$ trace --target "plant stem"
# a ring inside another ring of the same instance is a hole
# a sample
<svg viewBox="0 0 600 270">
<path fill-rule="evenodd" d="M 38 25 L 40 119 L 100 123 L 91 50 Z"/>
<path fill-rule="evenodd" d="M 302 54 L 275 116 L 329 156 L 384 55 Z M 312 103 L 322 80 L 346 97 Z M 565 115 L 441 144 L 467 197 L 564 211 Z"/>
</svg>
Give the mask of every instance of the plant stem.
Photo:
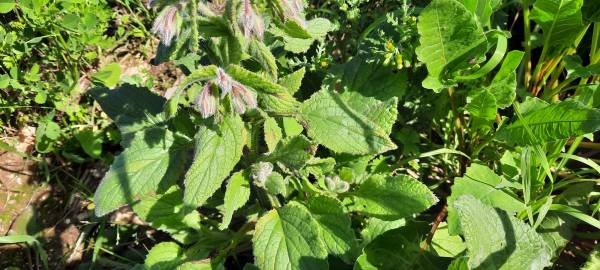
<svg viewBox="0 0 600 270">
<path fill-rule="evenodd" d="M 190 11 L 191 16 L 192 26 L 191 30 L 192 32 L 192 42 L 193 40 L 192 52 L 197 52 L 199 49 L 199 37 L 197 19 L 197 15 L 198 11 L 197 2 L 199 0 L 192 0 L 190 1 L 191 9 L 191 13 Z"/>
<path fill-rule="evenodd" d="M 442 209 L 438 214 L 434 220 L 432 227 L 424 243 L 421 247 L 420 252 L 419 254 L 423 254 L 428 248 L 439 225 L 445 218 L 446 217 L 448 212 L 447 205 L 445 205 Z"/>
<path fill-rule="evenodd" d="M 523 0 L 523 6 L 522 4 L 523 12 L 524 31 L 524 35 L 525 43 L 524 41 L 525 53 L 525 68 L 524 83 L 525 89 L 529 89 L 529 86 L 531 78 L 531 41 L 530 17 L 529 0 Z"/>
</svg>

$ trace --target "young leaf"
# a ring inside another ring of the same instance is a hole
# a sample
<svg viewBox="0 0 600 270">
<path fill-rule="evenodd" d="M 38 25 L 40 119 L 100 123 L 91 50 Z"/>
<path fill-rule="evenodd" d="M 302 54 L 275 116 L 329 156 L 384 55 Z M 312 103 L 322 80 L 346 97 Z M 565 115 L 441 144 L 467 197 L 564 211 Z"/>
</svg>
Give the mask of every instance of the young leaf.
<svg viewBox="0 0 600 270">
<path fill-rule="evenodd" d="M 358 244 L 354 232 L 351 227 L 351 221 L 343 205 L 337 200 L 331 197 L 320 196 L 316 197 L 311 197 L 308 202 L 307 206 L 313 217 L 319 225 L 322 233 L 322 237 L 329 254 L 341 257 L 345 262 L 350 263 L 356 258 L 355 252 L 358 250 Z"/>
<path fill-rule="evenodd" d="M 483 54 L 487 45 L 487 40 L 480 25 L 477 20 L 474 14 L 465 8 L 465 6 L 455 0 L 434 0 L 421 12 L 417 26 L 420 37 L 420 45 L 416 50 L 417 58 L 426 64 L 429 76 L 423 83 L 423 87 L 435 90 L 442 88 L 446 74 L 455 71 L 458 65 L 463 65 L 472 58 L 477 58 Z"/>
<path fill-rule="evenodd" d="M 355 204 L 352 209 L 365 213 L 370 216 L 385 220 L 395 220 L 409 217 L 414 214 L 422 212 L 438 202 L 437 197 L 423 184 L 415 179 L 405 175 L 400 175 L 393 177 L 387 177 L 380 175 L 373 175 L 363 183 L 355 193 Z"/>
<path fill-rule="evenodd" d="M 487 205 L 470 195 L 465 195 L 456 199 L 453 204 L 457 211 L 469 254 L 469 267 L 480 269 L 543 269 L 551 264 L 551 256 L 550 251 L 542 238 L 533 228 L 503 211 Z"/>
<path fill-rule="evenodd" d="M 186 175 L 184 183 L 185 184 L 184 201 L 187 206 L 196 207 L 200 206 L 205 203 L 220 186 L 240 159 L 244 145 L 246 134 L 244 124 L 239 116 L 226 116 L 222 123 L 219 124 L 218 130 L 214 130 L 209 127 L 205 126 L 200 127 L 196 139 L 196 148 L 194 160 Z"/>
<path fill-rule="evenodd" d="M 495 96 L 497 108 L 505 108 L 511 105 L 516 96 L 516 89 L 517 85 L 516 76 L 516 70 L 520 64 L 524 53 L 520 51 L 510 51 L 506 56 L 499 70 L 490 84 L 486 89 Z"/>
<path fill-rule="evenodd" d="M 281 128 L 278 126 L 277 122 L 274 118 L 268 117 L 267 117 L 264 122 L 264 127 L 263 125 L 264 132 L 264 136 L 265 142 L 269 151 L 270 152 L 274 151 L 275 148 L 283 136 Z"/>
<path fill-rule="evenodd" d="M 382 127 L 356 110 L 349 106 L 342 96 L 333 92 L 326 90 L 322 90 L 312 95 L 310 99 L 304 102 L 300 108 L 302 120 L 306 121 L 308 125 L 308 134 L 319 143 L 336 152 L 355 154 L 372 154 L 385 152 L 396 148 L 396 146 L 387 135 L 388 132 Z"/>
<path fill-rule="evenodd" d="M 522 120 L 518 120 L 507 126 L 500 128 L 496 134 L 497 139 L 513 144 L 520 145 L 530 145 L 559 140 L 594 132 L 600 129 L 600 111 L 596 109 L 592 109 L 579 102 L 572 100 L 568 100 L 552 104 L 540 109 L 534 110 L 524 115 Z M 527 125 L 534 137 L 532 138 L 527 130 Z"/>
<path fill-rule="evenodd" d="M 312 144 L 304 135 L 298 135 L 298 136 L 286 138 L 280 141 L 273 152 L 263 160 L 276 163 L 284 170 L 300 170 L 312 156 L 311 150 Z"/>
<path fill-rule="evenodd" d="M 191 145 L 189 141 L 165 129 L 159 128 L 152 128 L 135 133 L 123 152 L 118 155 L 98 187 L 94 195 L 95 211 L 97 216 L 102 216 L 126 204 L 132 203 L 139 199 L 148 195 L 163 191 L 173 184 L 183 172 L 185 163 L 187 159 L 187 147 Z"/>
<path fill-rule="evenodd" d="M 279 79 L 279 84 L 287 88 L 289 92 L 289 93 L 293 95 L 295 93 L 300 89 L 302 81 L 304 77 L 305 73 L 305 68 L 303 67 L 291 73 L 286 76 Z"/>
<path fill-rule="evenodd" d="M 536 0 L 531 13 L 531 19 L 541 26 L 543 33 L 544 44 L 551 47 L 543 49 L 548 50 L 552 48 L 562 49 L 571 45 L 579 34 L 583 26 L 581 10 L 583 0 Z"/>
<path fill-rule="evenodd" d="M 223 213 L 223 219 L 221 224 L 219 227 L 221 230 L 226 229 L 231 221 L 234 211 L 242 207 L 248 200 L 251 192 L 250 187 L 250 180 L 248 176 L 243 170 L 239 172 L 235 173 L 230 177 L 225 194 L 224 200 Z"/>
<path fill-rule="evenodd" d="M 312 269 L 316 270 L 323 269 L 328 269 L 327 252 L 318 229 L 319 225 L 311 216 L 310 212 L 303 206 L 294 202 L 292 202 L 284 207 L 274 210 L 268 212 L 258 220 L 253 238 L 253 250 L 256 264 L 260 269 L 269 270 L 288 269 L 295 270 Z"/>
</svg>

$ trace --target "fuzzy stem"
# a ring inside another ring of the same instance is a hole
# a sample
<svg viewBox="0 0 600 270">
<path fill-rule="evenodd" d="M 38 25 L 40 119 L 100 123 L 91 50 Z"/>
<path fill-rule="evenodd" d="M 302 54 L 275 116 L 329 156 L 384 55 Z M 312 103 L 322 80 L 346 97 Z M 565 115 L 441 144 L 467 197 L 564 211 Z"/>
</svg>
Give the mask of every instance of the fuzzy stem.
<svg viewBox="0 0 600 270">
<path fill-rule="evenodd" d="M 192 52 L 198 52 L 199 50 L 199 36 L 197 18 L 198 8 L 197 1 L 199 0 L 192 0 L 190 1 L 191 9 L 190 15 L 191 14 L 192 27 L 191 32 L 192 30 L 192 39 L 193 41 Z"/>
</svg>

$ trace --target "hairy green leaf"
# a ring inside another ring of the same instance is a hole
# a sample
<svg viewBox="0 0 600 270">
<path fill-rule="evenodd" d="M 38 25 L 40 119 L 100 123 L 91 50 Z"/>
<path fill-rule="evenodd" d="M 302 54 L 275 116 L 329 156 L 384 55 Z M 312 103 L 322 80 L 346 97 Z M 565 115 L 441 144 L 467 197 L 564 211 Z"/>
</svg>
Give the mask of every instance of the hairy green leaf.
<svg viewBox="0 0 600 270">
<path fill-rule="evenodd" d="M 310 212 L 303 206 L 297 203 L 292 202 L 284 207 L 274 210 L 269 211 L 258 220 L 253 239 L 253 243 L 255 262 L 260 269 L 269 270 L 290 269 L 294 270 L 313 269 L 317 270 L 322 269 L 328 269 L 327 256 L 327 252 L 321 237 L 319 230 L 319 225 L 311 216 Z"/>
<path fill-rule="evenodd" d="M 389 138 L 386 130 L 364 115 L 360 113 L 359 109 L 354 109 L 338 94 L 326 90 L 322 90 L 312 95 L 310 99 L 304 102 L 301 107 L 301 117 L 308 125 L 308 134 L 319 143 L 336 152 L 355 154 L 372 154 L 385 152 L 396 148 L 396 146 Z"/>
<path fill-rule="evenodd" d="M 183 172 L 187 156 L 186 148 L 190 145 L 189 141 L 165 129 L 159 128 L 152 128 L 135 133 L 123 152 L 118 155 L 98 187 L 94 196 L 95 210 L 97 216 L 102 216 L 126 204 L 132 203 L 139 199 L 151 194 L 164 191 L 176 181 Z"/>
<path fill-rule="evenodd" d="M 308 202 L 307 206 L 313 217 L 320 226 L 324 242 L 329 254 L 338 256 L 348 263 L 352 262 L 356 257 L 355 252 L 357 251 L 358 245 L 354 232 L 351 227 L 351 221 L 343 205 L 336 199 L 330 197 L 320 196 L 318 197 L 311 197 Z"/>
<path fill-rule="evenodd" d="M 551 253 L 541 236 L 535 232 L 533 228 L 503 211 L 484 204 L 473 196 L 465 195 L 456 199 L 452 204 L 457 210 L 469 255 L 469 267 L 480 269 L 543 269 L 551 264 Z"/>
<path fill-rule="evenodd" d="M 448 207 L 448 215 L 447 220 L 450 234 L 454 235 L 459 232 L 459 225 L 457 212 L 453 205 L 454 200 L 464 195 L 471 195 L 488 205 L 497 208 L 510 212 L 518 212 L 525 209 L 525 205 L 519 200 L 504 191 L 498 187 L 502 181 L 501 177 L 495 174 L 492 170 L 485 166 L 474 163 L 467 169 L 464 177 L 458 177 L 454 179 L 454 184 L 451 189 L 451 196 L 447 197 Z"/>
<path fill-rule="evenodd" d="M 336 65 L 329 70 L 330 73 L 323 83 L 329 85 L 329 89 L 338 89 L 346 91 L 357 92 L 364 96 L 371 97 L 384 101 L 394 97 L 402 98 L 405 93 L 407 86 L 407 71 L 395 71 L 392 67 L 386 66 L 379 62 L 371 60 L 364 56 L 357 56 L 350 61 L 342 65 Z"/>
<path fill-rule="evenodd" d="M 240 116 L 227 116 L 215 131 L 211 127 L 201 126 L 196 137 L 196 150 L 194 161 L 187 173 L 184 182 L 185 186 L 184 199 L 185 204 L 194 208 L 200 206 L 205 203 L 220 186 L 240 159 L 244 145 L 246 135 L 246 131 L 243 123 Z"/>
<path fill-rule="evenodd" d="M 198 239 L 195 230 L 200 230 L 200 214 L 194 210 L 188 213 L 183 212 L 183 196 L 181 190 L 174 186 L 163 194 L 156 194 L 147 196 L 143 198 L 139 202 L 132 205 L 134 212 L 143 220 L 149 223 L 152 227 L 162 231 L 168 232 L 172 237 L 182 243 L 187 244 Z"/>
<path fill-rule="evenodd" d="M 270 152 L 274 151 L 275 148 L 283 136 L 282 131 L 277 122 L 274 118 L 269 117 L 265 118 L 263 129 L 264 131 L 264 136 L 265 142 L 269 151 Z"/>
<path fill-rule="evenodd" d="M 248 200 L 250 196 L 251 191 L 250 186 L 250 179 L 247 173 L 243 171 L 235 173 L 231 176 L 227 185 L 224 198 L 223 215 L 223 219 L 221 224 L 219 227 L 221 230 L 226 229 L 231 221 L 234 211 L 235 211 L 245 205 Z"/>
<path fill-rule="evenodd" d="M 405 175 L 400 175 L 393 177 L 387 177 L 380 175 L 373 175 L 360 185 L 359 189 L 355 192 L 355 204 L 352 209 L 365 213 L 370 216 L 385 220 L 395 220 L 409 217 L 414 214 L 422 212 L 438 202 L 437 197 L 423 184 L 417 180 Z"/>
<path fill-rule="evenodd" d="M 89 92 L 100 105 L 102 109 L 115 123 L 123 133 L 132 133 L 150 127 L 154 126 L 165 120 L 162 110 L 166 100 L 162 97 L 145 88 L 137 87 L 130 85 L 124 85 L 112 90 L 105 88 L 92 88 Z"/>
</svg>

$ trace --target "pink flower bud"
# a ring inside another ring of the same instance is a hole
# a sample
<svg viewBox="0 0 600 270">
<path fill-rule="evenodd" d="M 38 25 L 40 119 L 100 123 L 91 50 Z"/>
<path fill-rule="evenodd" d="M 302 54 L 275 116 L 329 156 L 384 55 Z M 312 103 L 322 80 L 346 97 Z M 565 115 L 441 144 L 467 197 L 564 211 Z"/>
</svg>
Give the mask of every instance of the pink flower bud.
<svg viewBox="0 0 600 270">
<path fill-rule="evenodd" d="M 201 114 L 203 118 L 207 118 L 215 114 L 217 107 L 216 101 L 216 97 L 213 95 L 211 87 L 212 87 L 212 82 L 208 81 L 205 85 L 201 93 L 197 96 L 196 103 Z"/>
<path fill-rule="evenodd" d="M 169 46 L 174 37 L 179 36 L 178 17 L 178 9 L 174 6 L 167 6 L 161 11 L 159 15 L 154 22 L 152 29 L 153 33 L 159 36 L 161 41 L 164 45 Z"/>
<path fill-rule="evenodd" d="M 258 39 L 262 40 L 264 35 L 264 23 L 262 18 L 256 14 L 252 7 L 250 0 L 243 0 L 242 12 L 239 20 L 241 25 L 244 30 L 244 36 L 248 39 L 252 34 Z"/>
<path fill-rule="evenodd" d="M 234 80 L 221 68 L 218 68 L 217 71 L 216 78 L 215 80 L 217 85 L 221 90 L 221 97 L 222 97 L 231 92 Z"/>
<path fill-rule="evenodd" d="M 306 21 L 303 16 L 304 9 L 304 5 L 303 0 L 282 0 L 284 12 L 284 16 L 286 20 L 293 20 L 304 26 L 306 26 Z"/>
<path fill-rule="evenodd" d="M 250 90 L 245 87 L 245 86 L 238 82 L 234 82 L 232 89 L 232 102 L 235 110 L 240 114 L 244 113 L 246 110 L 246 108 L 257 108 L 257 103 L 256 99 Z"/>
</svg>

